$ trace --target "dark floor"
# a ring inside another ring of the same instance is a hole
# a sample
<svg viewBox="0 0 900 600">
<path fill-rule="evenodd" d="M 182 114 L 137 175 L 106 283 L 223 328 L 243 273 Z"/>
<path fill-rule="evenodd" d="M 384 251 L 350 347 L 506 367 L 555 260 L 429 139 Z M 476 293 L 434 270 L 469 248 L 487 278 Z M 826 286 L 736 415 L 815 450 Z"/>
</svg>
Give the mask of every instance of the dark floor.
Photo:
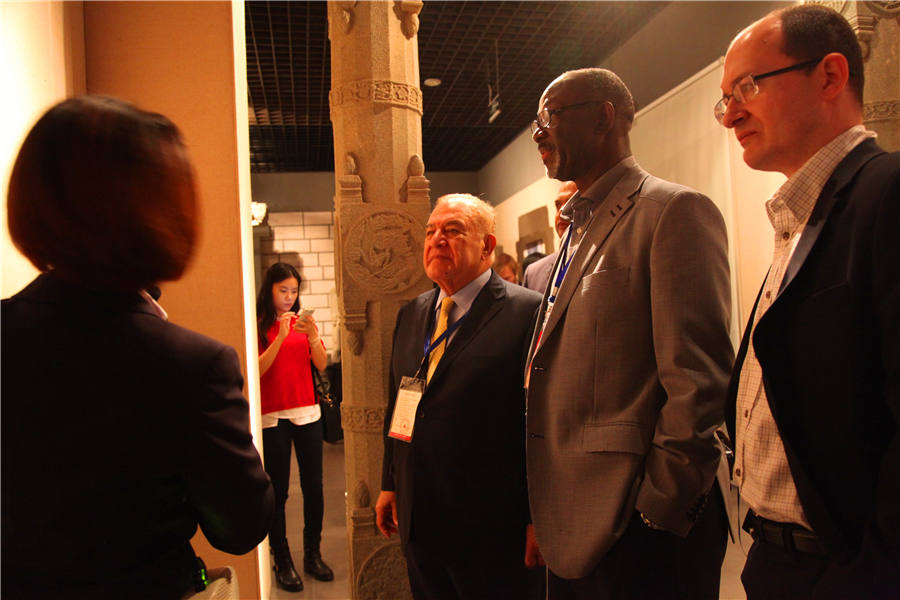
<svg viewBox="0 0 900 600">
<path fill-rule="evenodd" d="M 331 582 L 318 582 L 302 572 L 302 499 L 296 465 L 292 466 L 291 483 L 286 509 L 286 518 L 288 525 L 288 538 L 295 564 L 303 579 L 305 588 L 302 592 L 293 593 L 278 589 L 273 576 L 270 600 L 295 599 L 326 600 L 351 600 L 350 590 L 345 512 L 344 446 L 325 443 L 323 451 L 325 512 L 321 550 L 323 558 L 335 572 L 335 580 Z M 722 572 L 720 600 L 745 600 L 746 596 L 740 583 L 740 574 L 744 561 L 744 551 L 737 545 L 729 544 Z M 745 533 L 742 539 L 745 548 L 750 544 Z"/>
</svg>

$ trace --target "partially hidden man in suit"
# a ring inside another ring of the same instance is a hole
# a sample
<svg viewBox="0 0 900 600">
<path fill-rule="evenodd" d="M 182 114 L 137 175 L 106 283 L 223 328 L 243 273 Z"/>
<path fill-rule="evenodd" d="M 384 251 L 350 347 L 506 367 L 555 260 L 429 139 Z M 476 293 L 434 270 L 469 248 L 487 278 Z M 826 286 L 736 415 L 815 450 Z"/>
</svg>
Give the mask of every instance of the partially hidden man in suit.
<svg viewBox="0 0 900 600">
<path fill-rule="evenodd" d="M 559 251 L 556 251 L 530 265 L 523 274 L 522 285 L 537 292 L 544 293 Z M 578 190 L 574 182 L 568 181 L 561 184 L 557 196 L 554 201 L 556 212 L 554 218 L 554 227 L 560 239 L 564 238 L 569 222 L 561 217 L 562 208 L 573 194 Z"/>
<path fill-rule="evenodd" d="M 724 554 L 727 524 L 720 492 L 712 487 L 721 454 L 713 434 L 721 421 L 733 350 L 729 336 L 730 282 L 725 224 L 720 212 L 708 198 L 686 187 L 658 179 L 642 170 L 631 155 L 629 137 L 635 106 L 626 85 L 612 72 L 601 68 L 568 71 L 551 83 L 541 97 L 532 133 L 549 177 L 576 182 L 578 190 L 562 211 L 571 220 L 536 325 L 527 374 L 527 468 L 532 517 L 541 553 L 548 566 L 550 598 L 692 598 L 718 598 L 720 567 Z"/>
<path fill-rule="evenodd" d="M 415 599 L 472 599 L 527 598 L 533 596 L 533 582 L 542 572 L 525 569 L 526 529 L 529 519 L 525 474 L 523 364 L 531 330 L 541 295 L 503 280 L 489 268 L 495 246 L 493 209 L 482 200 L 463 193 L 440 197 L 427 223 L 424 251 L 424 271 L 439 286 L 413 299 L 398 314 L 393 343 L 389 404 L 386 412 L 382 490 L 376 504 L 377 527 L 387 536 L 399 530 Z M 423 359 L 426 345 L 435 348 Z"/>
<path fill-rule="evenodd" d="M 733 477 L 750 509 L 744 526 L 755 538 L 741 577 L 749 598 L 900 598 L 900 276 L 900 154 L 883 152 L 862 124 L 863 59 L 854 32 L 841 15 L 823 6 L 803 5 L 770 14 L 738 34 L 727 52 L 716 118 L 735 133 L 746 163 L 754 169 L 781 172 L 789 178 L 765 204 L 775 235 L 774 257 L 740 345 L 726 409 L 728 429 L 737 446 Z"/>
</svg>

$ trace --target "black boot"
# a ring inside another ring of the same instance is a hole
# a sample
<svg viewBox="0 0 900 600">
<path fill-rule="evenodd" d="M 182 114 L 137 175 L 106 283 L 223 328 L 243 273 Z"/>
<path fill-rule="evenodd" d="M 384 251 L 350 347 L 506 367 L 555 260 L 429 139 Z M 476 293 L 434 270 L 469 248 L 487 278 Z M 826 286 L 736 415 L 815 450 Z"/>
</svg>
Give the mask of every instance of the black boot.
<svg viewBox="0 0 900 600">
<path fill-rule="evenodd" d="M 315 538 L 304 536 L 304 555 L 303 559 L 304 571 L 315 579 L 321 581 L 332 581 L 334 577 L 332 569 L 326 564 L 322 560 L 320 552 L 320 539 L 317 535 Z"/>
<path fill-rule="evenodd" d="M 279 587 L 290 592 L 298 592 L 304 589 L 303 583 L 293 564 L 288 544 L 286 543 L 277 547 L 272 548 L 275 563 L 273 569 L 276 575 L 276 581 Z"/>
</svg>

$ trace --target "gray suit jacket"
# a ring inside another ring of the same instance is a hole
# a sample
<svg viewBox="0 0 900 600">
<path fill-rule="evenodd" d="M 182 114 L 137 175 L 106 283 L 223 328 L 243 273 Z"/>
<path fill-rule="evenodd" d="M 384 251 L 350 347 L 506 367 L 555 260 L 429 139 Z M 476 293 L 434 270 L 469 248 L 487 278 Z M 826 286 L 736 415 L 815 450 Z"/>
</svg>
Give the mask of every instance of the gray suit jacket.
<svg viewBox="0 0 900 600">
<path fill-rule="evenodd" d="M 730 285 L 726 231 L 722 215 L 708 198 L 691 189 L 655 178 L 636 166 L 630 168 L 594 210 L 594 217 L 577 250 L 538 345 L 537 329 L 532 342 L 527 412 L 527 468 L 532 517 L 543 556 L 554 573 L 570 579 L 587 575 L 621 536 L 636 509 L 670 532 L 685 536 L 701 510 L 714 479 L 720 455 L 713 436 L 716 426 L 722 423 L 726 389 L 734 351 L 729 337 Z M 544 298 L 537 327 L 546 305 Z"/>
</svg>

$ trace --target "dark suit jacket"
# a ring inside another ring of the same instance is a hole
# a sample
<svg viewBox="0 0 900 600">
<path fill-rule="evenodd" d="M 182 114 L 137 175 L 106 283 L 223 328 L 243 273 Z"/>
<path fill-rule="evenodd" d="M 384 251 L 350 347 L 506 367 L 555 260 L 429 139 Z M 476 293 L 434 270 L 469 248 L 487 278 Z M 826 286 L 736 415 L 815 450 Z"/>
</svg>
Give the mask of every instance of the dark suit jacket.
<svg viewBox="0 0 900 600">
<path fill-rule="evenodd" d="M 45 273 L 2 305 L 2 573 L 4 596 L 23 598 L 176 598 L 190 586 L 194 560 L 189 541 L 199 524 L 211 545 L 233 554 L 247 553 L 266 536 L 273 505 L 271 486 L 250 437 L 248 405 L 242 395 L 242 378 L 233 348 L 160 319 L 141 296 L 91 292 Z"/>
<path fill-rule="evenodd" d="M 523 275 L 522 285 L 527 288 L 543 294 L 546 290 L 547 285 L 552 274 L 553 270 L 559 250 L 548 255 L 533 263 L 528 267 Z"/>
<path fill-rule="evenodd" d="M 528 506 L 525 478 L 523 359 L 540 294 L 504 281 L 493 272 L 444 354 L 420 402 L 411 444 L 385 436 L 382 489 L 396 492 L 400 536 L 404 547 L 411 539 L 436 557 L 448 552 L 460 557 L 473 552 L 488 553 L 497 548 L 523 548 Z M 394 332 L 389 403 L 385 420 L 385 434 L 388 430 L 401 377 L 414 375 L 422 359 L 424 342 L 430 328 L 438 290 L 434 288 L 411 301 L 400 310 Z"/>
<path fill-rule="evenodd" d="M 763 372 L 763 381 L 770 406 L 785 447 L 789 465 L 808 521 L 836 560 L 844 563 L 873 550 L 873 544 L 891 546 L 896 569 L 900 542 L 900 320 L 900 153 L 886 154 L 871 139 L 859 145 L 838 165 L 821 193 L 787 269 L 778 296 L 757 324 L 752 340 Z M 739 351 L 725 414 L 730 434 L 734 440 L 736 395 L 740 369 L 747 352 L 749 324 Z"/>
</svg>

